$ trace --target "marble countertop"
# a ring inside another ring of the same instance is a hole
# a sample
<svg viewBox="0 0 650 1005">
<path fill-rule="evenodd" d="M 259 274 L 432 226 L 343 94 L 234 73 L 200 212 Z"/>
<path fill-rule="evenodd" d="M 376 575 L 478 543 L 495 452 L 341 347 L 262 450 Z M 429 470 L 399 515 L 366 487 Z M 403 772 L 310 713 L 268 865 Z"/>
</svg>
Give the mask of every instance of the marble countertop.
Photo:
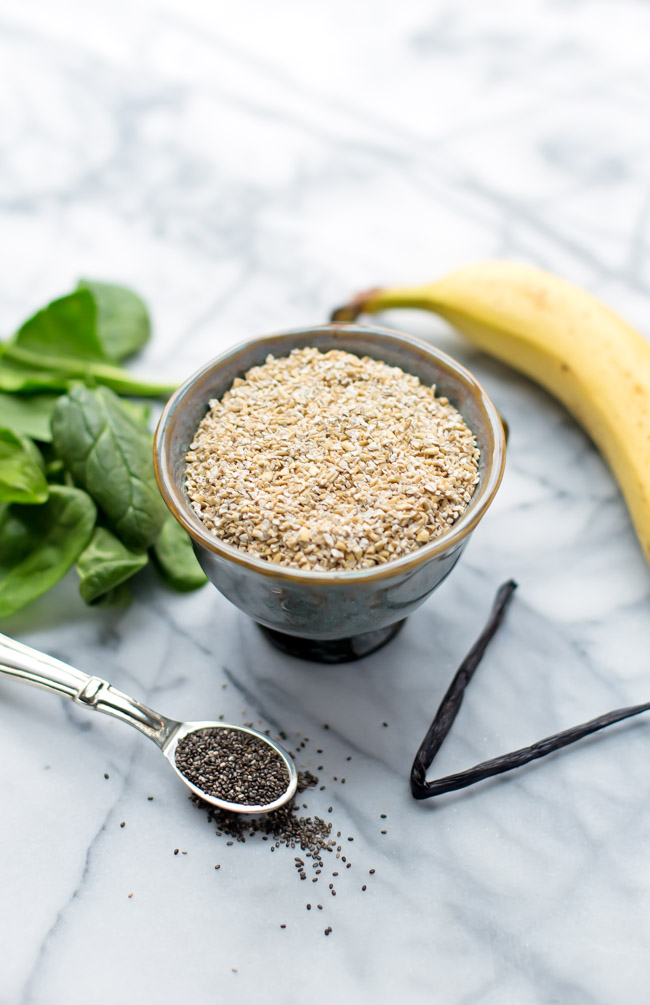
<svg viewBox="0 0 650 1005">
<path fill-rule="evenodd" d="M 229 845 L 190 803 L 152 744 L 115 722 L 9 681 L 0 685 L 1 1005 L 105 1005 L 135 1001 L 326 1003 L 640 1003 L 648 1000 L 650 920 L 650 725 L 641 718 L 514 774 L 426 804 L 413 802 L 407 785 L 410 762 L 453 672 L 483 623 L 499 582 L 514 576 L 520 586 L 503 628 L 486 656 L 435 768 L 449 773 L 616 707 L 650 699 L 650 578 L 618 489 L 599 456 L 565 411 L 540 389 L 479 352 L 431 317 L 397 312 L 381 319 L 450 351 L 478 376 L 512 427 L 503 487 L 456 569 L 386 648 L 356 664 L 325 668 L 284 657 L 212 587 L 190 596 L 173 595 L 145 574 L 128 611 L 91 611 L 80 602 L 74 576 L 4 624 L 2 631 L 101 676 L 172 716 L 259 720 L 287 733 L 325 786 L 306 797 L 310 812 L 329 814 L 353 865 L 337 878 L 337 896 L 296 876 L 292 851 L 257 840 Z M 178 381 L 217 351 L 247 336 L 319 322 L 351 292 L 379 283 L 423 282 L 468 261 L 504 256 L 537 263 L 589 288 L 650 336 L 648 130 L 650 6 L 637 2 L 407 2 L 380 9 L 371 3 L 241 3 L 44 0 L 3 8 L 0 41 L 0 227 L 6 262 L 0 300 L 0 328 L 8 333 L 37 306 L 70 289 L 80 275 L 129 282 L 152 306 L 156 335 L 134 369 Z"/>
</svg>

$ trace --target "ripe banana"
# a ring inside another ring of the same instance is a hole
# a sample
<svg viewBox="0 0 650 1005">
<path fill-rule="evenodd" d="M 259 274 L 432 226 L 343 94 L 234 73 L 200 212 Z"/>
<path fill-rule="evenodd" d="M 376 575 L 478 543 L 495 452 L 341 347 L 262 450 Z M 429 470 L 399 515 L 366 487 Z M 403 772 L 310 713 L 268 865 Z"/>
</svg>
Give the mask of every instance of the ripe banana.
<svg viewBox="0 0 650 1005">
<path fill-rule="evenodd" d="M 559 399 L 589 434 L 609 464 L 619 484 L 646 557 L 650 563 L 650 342 L 589 293 L 541 269 L 521 264 L 496 261 L 461 268 L 438 281 L 420 286 L 371 290 L 354 298 L 348 305 L 333 313 L 332 321 L 354 320 L 360 313 L 373 313 L 397 307 L 423 308 L 440 315 L 482 349 L 532 378 Z"/>
</svg>

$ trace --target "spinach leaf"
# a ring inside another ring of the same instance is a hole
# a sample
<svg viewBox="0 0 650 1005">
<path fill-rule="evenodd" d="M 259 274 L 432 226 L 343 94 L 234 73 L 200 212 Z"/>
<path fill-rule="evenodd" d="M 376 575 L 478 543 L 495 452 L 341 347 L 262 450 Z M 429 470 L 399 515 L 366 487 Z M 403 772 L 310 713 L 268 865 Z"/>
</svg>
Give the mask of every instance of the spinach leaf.
<svg viewBox="0 0 650 1005">
<path fill-rule="evenodd" d="M 107 362 L 109 358 L 103 348 L 96 332 L 96 306 L 93 296 L 86 290 L 81 290 L 53 301 L 34 315 L 23 324 L 9 344 L 8 349 L 16 346 L 41 358 L 49 356 L 91 361 Z"/>
<path fill-rule="evenodd" d="M 53 484 L 66 484 L 66 474 L 64 462 L 56 457 L 51 460 L 45 462 L 45 473 L 48 483 Z"/>
<path fill-rule="evenodd" d="M 79 591 L 86 604 L 92 604 L 111 595 L 111 601 L 115 599 L 114 590 L 146 565 L 148 560 L 146 552 L 134 552 L 126 548 L 124 544 L 104 527 L 96 527 L 89 543 L 77 560 L 77 571 L 80 578 Z"/>
<path fill-rule="evenodd" d="M 0 348 L 0 391 L 16 394 L 27 395 L 47 391 L 65 392 L 69 387 L 71 378 L 64 372 L 56 372 L 40 369 L 8 358 L 6 350 L 10 343 L 1 343 Z"/>
<path fill-rule="evenodd" d="M 153 557 L 164 579 L 175 589 L 182 592 L 194 590 L 204 585 L 208 581 L 195 556 L 190 537 L 170 513 L 166 519 L 161 532 L 153 546 Z"/>
<path fill-rule="evenodd" d="M 35 355 L 8 343 L 0 344 L 0 391 L 28 395 L 38 392 L 52 391 L 65 392 L 75 383 L 82 381 L 91 386 L 101 385 L 109 387 L 119 394 L 140 397 L 167 397 L 176 389 L 176 385 L 153 383 L 143 381 L 126 371 L 110 365 L 86 364 L 72 360 L 58 360 L 48 359 L 48 366 L 60 366 L 59 370 L 39 368 Z M 20 360 L 14 357 L 21 355 Z"/>
<path fill-rule="evenodd" d="M 27 438 L 19 435 L 10 429 L 0 427 L 0 501 L 30 504 L 43 504 L 48 496 L 48 485 L 45 477 L 43 460 L 34 444 Z"/>
<path fill-rule="evenodd" d="M 113 608 L 117 607 L 124 608 L 130 606 L 132 599 L 132 595 L 127 583 L 122 583 L 111 590 L 99 597 L 93 604 L 94 607 L 107 608 Z"/>
<path fill-rule="evenodd" d="M 143 403 L 132 401 L 126 398 L 122 398 L 121 403 L 124 408 L 130 413 L 134 421 L 141 424 L 148 429 L 148 423 L 151 416 L 151 407 Z"/>
<path fill-rule="evenodd" d="M 151 330 L 149 316 L 145 303 L 135 292 L 122 286 L 91 280 L 81 279 L 78 285 L 78 290 L 87 290 L 93 295 L 97 311 L 97 330 L 100 342 L 105 352 L 112 360 L 119 361 L 131 356 L 149 340 Z"/>
<path fill-rule="evenodd" d="M 15 432 L 43 442 L 51 442 L 51 418 L 58 396 L 49 394 L 38 394 L 27 397 L 23 397 L 13 394 L 5 394 L 0 391 L 0 426 L 9 427 Z"/>
<path fill-rule="evenodd" d="M 40 506 L 6 505 L 0 507 L 0 617 L 7 617 L 47 591 L 66 574 L 89 541 L 96 518 L 96 508 L 90 497 L 81 490 L 64 486 L 52 486 L 47 501 Z"/>
<path fill-rule="evenodd" d="M 53 415 L 52 426 L 54 448 L 67 467 L 76 483 L 88 491 L 105 515 L 110 527 L 129 549 L 145 549 L 157 538 L 165 519 L 166 511 L 155 480 L 152 457 L 152 437 L 141 424 L 133 421 L 132 415 L 108 388 L 92 389 L 79 386 L 59 399 Z"/>
<path fill-rule="evenodd" d="M 80 289 L 74 293 L 54 301 L 27 321 L 10 341 L 3 344 L 0 362 L 0 390 L 19 392 L 43 390 L 66 390 L 71 381 L 80 380 L 92 384 L 100 384 L 110 387 L 118 393 L 145 397 L 168 396 L 174 388 L 168 385 L 152 384 L 140 380 L 114 364 L 104 350 L 96 330 L 97 314 L 94 297 L 87 289 Z"/>
</svg>

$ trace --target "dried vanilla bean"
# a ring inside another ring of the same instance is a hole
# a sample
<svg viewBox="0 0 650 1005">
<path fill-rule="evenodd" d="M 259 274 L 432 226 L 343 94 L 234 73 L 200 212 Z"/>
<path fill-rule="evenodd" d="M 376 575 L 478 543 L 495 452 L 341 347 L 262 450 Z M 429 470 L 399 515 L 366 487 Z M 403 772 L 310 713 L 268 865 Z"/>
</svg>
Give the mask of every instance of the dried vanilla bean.
<svg viewBox="0 0 650 1005">
<path fill-rule="evenodd" d="M 425 799 L 467 787 L 487 778 L 515 769 L 620 721 L 650 710 L 650 703 L 621 708 L 602 715 L 582 724 L 545 738 L 531 745 L 478 764 L 464 771 L 431 781 L 426 781 L 426 772 L 449 732 L 461 705 L 464 693 L 489 643 L 500 625 L 517 584 L 511 580 L 500 586 L 487 625 L 459 668 L 416 755 L 411 771 L 411 792 L 415 799 Z"/>
</svg>

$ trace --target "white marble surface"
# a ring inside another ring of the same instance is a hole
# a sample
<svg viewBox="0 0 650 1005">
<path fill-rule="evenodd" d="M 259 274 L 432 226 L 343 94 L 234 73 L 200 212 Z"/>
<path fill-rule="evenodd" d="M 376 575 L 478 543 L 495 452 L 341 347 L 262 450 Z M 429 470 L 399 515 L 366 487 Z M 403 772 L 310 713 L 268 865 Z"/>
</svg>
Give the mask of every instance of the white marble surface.
<svg viewBox="0 0 650 1005">
<path fill-rule="evenodd" d="M 328 788 L 309 797 L 313 811 L 327 809 L 355 852 L 335 898 L 295 876 L 291 853 L 257 841 L 228 847 L 184 797 L 153 745 L 118 724 L 17 684 L 0 685 L 0 1004 L 8 1005 L 104 1005 L 135 1001 L 322 1003 L 646 1003 L 650 978 L 650 784 L 647 771 L 650 723 L 639 720 L 508 777 L 426 805 L 411 801 L 407 784 L 409 763 L 451 674 L 481 625 L 498 583 L 512 575 L 520 584 L 508 621 L 483 664 L 437 767 L 455 770 L 622 704 L 649 699 L 648 573 L 618 490 L 584 435 L 549 396 L 464 343 L 432 318 L 402 313 L 382 319 L 447 348 L 477 374 L 512 425 L 508 469 L 499 496 L 455 571 L 389 647 L 356 665 L 324 669 L 282 657 L 213 589 L 179 597 L 145 576 L 127 612 L 98 612 L 82 606 L 73 577 L 2 627 L 5 632 L 102 675 L 171 715 L 250 717 L 309 737 Z M 650 336 L 648 134 L 650 4 L 630 0 L 356 3 L 243 2 L 44 1 L 2 5 L 0 41 L 0 227 L 4 257 L 0 326 L 5 331 L 84 275 L 127 281 L 146 294 L 155 318 L 155 338 L 136 368 L 178 380 L 221 348 L 249 335 L 320 321 L 350 292 L 376 283 L 425 281 L 469 260 L 505 255 L 539 263 L 595 291 Z"/>
</svg>

